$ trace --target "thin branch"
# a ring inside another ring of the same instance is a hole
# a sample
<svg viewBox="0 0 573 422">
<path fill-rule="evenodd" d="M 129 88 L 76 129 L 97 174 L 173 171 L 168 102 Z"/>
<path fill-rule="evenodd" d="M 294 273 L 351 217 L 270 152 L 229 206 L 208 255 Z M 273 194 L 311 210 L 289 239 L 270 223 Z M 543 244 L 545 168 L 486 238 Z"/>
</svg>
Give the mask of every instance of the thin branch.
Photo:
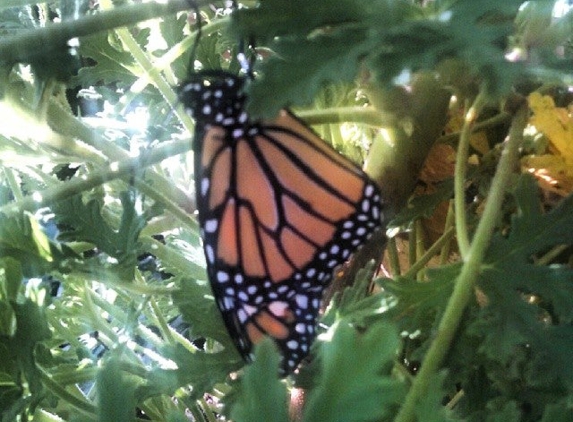
<svg viewBox="0 0 573 422">
<path fill-rule="evenodd" d="M 492 189 L 488 197 L 484 211 L 460 273 L 456 281 L 454 289 L 439 325 L 436 336 L 425 357 L 420 370 L 394 422 L 413 422 L 415 418 L 415 406 L 427 391 L 432 376 L 436 373 L 450 349 L 451 344 L 460 322 L 464 311 L 471 297 L 476 282 L 480 273 L 483 260 L 500 214 L 504 196 L 514 170 L 518 155 L 518 148 L 523 138 L 523 132 L 527 122 L 528 108 L 524 105 L 515 115 L 509 135 L 492 182 Z"/>
</svg>

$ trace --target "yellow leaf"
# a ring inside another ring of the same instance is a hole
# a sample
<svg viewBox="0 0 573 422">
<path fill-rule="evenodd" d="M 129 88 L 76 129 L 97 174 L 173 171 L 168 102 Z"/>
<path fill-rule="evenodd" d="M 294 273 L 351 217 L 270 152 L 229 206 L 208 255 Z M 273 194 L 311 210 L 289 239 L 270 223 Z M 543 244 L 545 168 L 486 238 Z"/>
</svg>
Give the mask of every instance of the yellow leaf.
<svg viewBox="0 0 573 422">
<path fill-rule="evenodd" d="M 490 149 L 488 140 L 485 131 L 479 131 L 471 134 L 470 139 L 470 145 L 478 152 L 483 155 L 487 153 Z M 450 118 L 446 124 L 444 131 L 447 134 L 461 131 L 464 122 L 463 113 L 461 109 L 451 114 Z"/>
<path fill-rule="evenodd" d="M 527 171 L 535 176 L 543 189 L 553 192 L 561 196 L 567 196 L 573 189 L 573 168 L 564 161 L 563 157 L 554 155 L 547 154 L 539 156 L 529 156 L 522 158 L 521 163 L 523 170 Z"/>
<path fill-rule="evenodd" d="M 543 96 L 537 92 L 533 92 L 528 99 L 530 108 L 534 114 L 530 119 L 530 123 L 546 136 L 550 142 L 551 149 L 556 155 L 560 155 L 567 165 L 573 165 L 573 120 L 568 109 L 564 108 L 556 107 L 553 99 L 549 96 Z"/>
</svg>

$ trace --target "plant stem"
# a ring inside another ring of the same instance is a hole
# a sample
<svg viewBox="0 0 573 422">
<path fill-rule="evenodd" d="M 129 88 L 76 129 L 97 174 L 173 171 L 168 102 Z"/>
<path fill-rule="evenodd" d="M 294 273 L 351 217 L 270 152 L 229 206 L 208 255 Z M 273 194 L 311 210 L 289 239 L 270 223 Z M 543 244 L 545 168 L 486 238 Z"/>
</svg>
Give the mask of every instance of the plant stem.
<svg viewBox="0 0 573 422">
<path fill-rule="evenodd" d="M 321 110 L 306 110 L 297 112 L 297 116 L 304 120 L 308 125 L 313 125 L 333 123 L 350 122 L 366 124 L 375 127 L 384 127 L 396 124 L 396 117 L 390 113 L 379 111 L 371 107 L 332 107 Z"/>
<path fill-rule="evenodd" d="M 18 214 L 24 211 L 35 211 L 52 203 L 58 200 L 68 198 L 78 193 L 92 188 L 115 179 L 125 176 L 138 170 L 145 166 L 157 163 L 171 156 L 185 152 L 189 150 L 190 146 L 188 140 L 183 142 L 169 143 L 156 148 L 145 157 L 137 157 L 124 160 L 120 162 L 113 163 L 109 168 L 98 170 L 93 172 L 84 179 L 74 179 L 57 185 L 39 192 L 33 196 L 28 196 L 24 199 L 20 201 L 16 201 L 0 207 L 0 212 L 9 215 Z M 186 218 L 191 218 L 188 214 Z"/>
<path fill-rule="evenodd" d="M 24 196 L 17 180 L 12 169 L 8 167 L 3 167 L 3 171 L 5 175 L 7 183 L 11 190 L 15 199 L 18 201 L 23 200 Z"/>
<path fill-rule="evenodd" d="M 484 103 L 484 97 L 482 92 L 476 98 L 473 105 L 467 111 L 464 120 L 457 151 L 456 160 L 454 186 L 454 197 L 455 213 L 456 231 L 460 253 L 464 260 L 467 256 L 470 246 L 465 208 L 465 180 L 469 147 L 472 127 Z"/>
<path fill-rule="evenodd" d="M 41 366 L 37 365 L 36 367 L 40 372 L 43 384 L 49 389 L 52 394 L 54 394 L 62 399 L 79 411 L 92 418 L 96 415 L 96 407 L 87 401 L 69 392 L 58 383 L 54 381 L 51 377 Z"/>
<path fill-rule="evenodd" d="M 444 228 L 444 233 L 455 227 L 454 226 L 455 222 L 455 218 L 453 205 L 453 201 L 450 200 Z M 451 242 L 449 241 L 445 243 L 443 248 L 440 253 L 440 265 L 444 265 L 447 261 L 450 254 L 451 246 Z"/>
<path fill-rule="evenodd" d="M 398 251 L 396 243 L 396 238 L 391 236 L 388 240 L 388 244 L 387 248 L 390 266 L 391 277 L 398 277 L 401 273 L 400 264 Z"/>
<path fill-rule="evenodd" d="M 472 126 L 471 133 L 474 133 L 482 130 L 501 125 L 506 123 L 510 120 L 511 116 L 508 112 L 502 112 L 495 116 L 485 120 L 479 122 Z M 461 135 L 461 132 L 456 132 L 441 136 L 436 141 L 436 143 L 443 144 L 452 144 L 457 143 L 458 139 Z"/>
<path fill-rule="evenodd" d="M 19 32 L 18 35 L 3 37 L 0 41 L 0 56 L 5 63 L 29 62 L 38 57 L 38 46 L 42 46 L 42 51 L 46 53 L 60 49 L 72 38 L 85 36 L 120 27 L 132 25 L 142 21 L 167 15 L 189 9 L 189 3 L 185 0 L 172 0 L 165 4 L 156 2 L 119 7 L 109 11 L 83 17 L 79 19 L 66 21 L 44 27 Z"/>
<path fill-rule="evenodd" d="M 408 270 L 404 275 L 404 277 L 408 277 L 415 278 L 417 273 L 423 269 L 424 267 L 437 252 L 445 245 L 449 242 L 454 234 L 454 228 L 450 226 L 442 235 Z"/>
<path fill-rule="evenodd" d="M 422 364 L 421 368 L 394 422 L 413 422 L 415 418 L 415 408 L 417 403 L 426 392 L 431 379 L 439 368 L 448 352 L 464 311 L 471 297 L 474 285 L 480 273 L 482 263 L 499 216 L 505 192 L 516 163 L 518 150 L 527 121 L 528 111 L 527 106 L 523 106 L 514 117 L 507 142 L 501 156 L 483 214 L 476 230 L 474 238 L 466 256 L 465 262 L 457 279 L 454 289 L 439 325 L 436 336 L 429 349 Z"/>
</svg>

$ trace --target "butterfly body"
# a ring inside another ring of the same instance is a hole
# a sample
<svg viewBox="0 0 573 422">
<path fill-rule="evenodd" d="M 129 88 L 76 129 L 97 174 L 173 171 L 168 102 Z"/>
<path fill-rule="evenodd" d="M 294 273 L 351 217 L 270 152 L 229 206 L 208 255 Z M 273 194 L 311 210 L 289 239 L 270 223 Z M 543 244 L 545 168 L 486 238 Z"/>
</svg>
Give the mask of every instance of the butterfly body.
<svg viewBox="0 0 573 422">
<path fill-rule="evenodd" d="M 331 281 L 333 269 L 345 261 L 382 223 L 380 196 L 377 186 L 359 168 L 326 145 L 311 129 L 285 109 L 273 121 L 252 121 L 245 110 L 244 79 L 221 71 L 207 71 L 194 75 L 180 90 L 180 100 L 196 120 L 196 130 L 194 143 L 197 203 L 208 273 L 215 298 L 229 332 L 244 358 L 250 361 L 253 346 L 265 336 L 273 337 L 283 354 L 283 373 L 292 372 L 308 352 L 316 333 L 316 322 L 323 290 Z"/>
</svg>

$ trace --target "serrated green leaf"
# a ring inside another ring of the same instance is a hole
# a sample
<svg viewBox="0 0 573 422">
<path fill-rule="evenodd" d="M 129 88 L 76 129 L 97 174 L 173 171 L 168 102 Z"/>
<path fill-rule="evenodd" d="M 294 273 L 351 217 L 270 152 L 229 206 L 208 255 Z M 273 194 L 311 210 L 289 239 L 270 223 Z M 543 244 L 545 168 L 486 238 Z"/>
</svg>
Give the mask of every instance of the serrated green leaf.
<svg viewBox="0 0 573 422">
<path fill-rule="evenodd" d="M 27 277 L 43 276 L 48 270 L 58 267 L 64 259 L 76 256 L 72 251 L 67 248 L 63 245 L 50 241 L 37 224 L 33 217 L 29 214 L 25 214 L 19 216 L 9 217 L 0 214 L 0 256 L 11 257 L 20 262 L 22 274 Z"/>
<path fill-rule="evenodd" d="M 211 289 L 206 282 L 184 279 L 181 283 L 181 288 L 172 294 L 173 302 L 178 308 L 185 321 L 190 324 L 190 332 L 192 338 L 204 337 L 213 339 L 217 341 L 226 348 L 234 348 L 232 341 L 227 331 L 219 311 L 213 298 Z"/>
<path fill-rule="evenodd" d="M 144 217 L 137 215 L 135 208 L 135 199 L 132 191 L 125 191 L 119 194 L 122 206 L 122 212 L 119 225 L 116 231 L 103 217 L 101 210 L 101 204 L 96 200 L 91 200 L 86 203 L 83 202 L 81 195 L 76 195 L 68 199 L 60 201 L 52 207 L 61 231 L 58 238 L 67 241 L 83 241 L 91 243 L 110 256 L 116 258 L 120 264 L 133 271 L 136 261 L 138 235 L 145 224 Z"/>
<path fill-rule="evenodd" d="M 395 280 L 387 279 L 376 280 L 378 284 L 388 293 L 397 298 L 398 302 L 387 314 L 398 321 L 400 329 L 411 333 L 422 328 L 429 328 L 430 324 L 435 323 L 437 317 L 445 307 L 453 289 L 454 283 L 461 269 L 461 263 L 449 265 L 427 270 L 428 281 L 419 281 L 399 276 Z"/>
<path fill-rule="evenodd" d="M 470 66 L 473 74 L 482 80 L 489 94 L 498 95 L 508 91 L 518 78 L 527 72 L 522 63 L 508 61 L 505 56 L 507 39 L 512 28 L 508 23 L 517 14 L 521 1 L 511 1 L 503 4 L 468 0 L 458 0 L 449 11 L 444 6 L 434 15 L 405 1 L 362 1 L 340 0 L 333 2 L 281 2 L 271 0 L 261 2 L 260 7 L 240 10 L 233 15 L 232 30 L 243 38 L 265 43 L 276 54 L 263 62 L 258 69 L 259 77 L 247 88 L 249 96 L 248 110 L 256 117 L 273 117 L 280 107 L 307 104 L 326 82 L 352 81 L 364 64 L 381 86 L 393 84 L 393 79 L 404 71 L 433 70 L 437 64 L 448 58 L 457 58 Z"/>
<path fill-rule="evenodd" d="M 416 196 L 409 201 L 406 207 L 402 210 L 388 223 L 388 227 L 408 227 L 414 220 L 421 218 L 430 218 L 438 205 L 445 201 L 450 200 L 453 196 L 453 179 L 449 179 L 439 185 L 434 193 L 426 195 Z"/>
<path fill-rule="evenodd" d="M 224 382 L 230 372 L 235 371 L 245 364 L 236 350 L 232 349 L 225 349 L 216 353 L 207 353 L 200 351 L 192 353 L 179 344 L 175 346 L 165 346 L 162 350 L 162 356 L 173 361 L 177 366 L 177 370 L 156 368 L 151 371 L 148 378 L 156 393 L 166 393 L 170 394 L 178 388 L 190 384 L 194 386 L 189 398 L 195 400 L 201 398 L 206 391 L 210 391 L 215 384 Z"/>
<path fill-rule="evenodd" d="M 41 228 L 38 222 L 30 214 L 29 219 L 30 219 L 31 235 L 36 245 L 38 255 L 44 259 L 49 262 L 53 262 L 53 257 L 51 256 L 51 252 L 50 243 L 48 238 Z"/>
<path fill-rule="evenodd" d="M 130 53 L 123 50 L 121 46 L 114 38 L 113 33 L 102 32 L 82 39 L 80 46 L 79 51 L 82 56 L 90 58 L 96 62 L 95 66 L 84 67 L 79 70 L 76 80 L 76 84 L 84 86 L 103 84 L 117 84 L 118 87 L 127 87 L 133 84 L 142 71 L 142 70 L 135 65 L 134 60 Z"/>
<path fill-rule="evenodd" d="M 369 49 L 363 28 L 351 28 L 339 31 L 329 36 L 318 36 L 314 38 L 302 40 L 296 39 L 288 39 L 282 40 L 274 46 L 277 55 L 268 59 L 260 76 L 249 86 L 249 101 L 247 105 L 248 109 L 255 117 L 266 118 L 274 117 L 277 111 L 286 105 L 304 105 L 310 103 L 324 83 L 336 81 L 351 82 L 356 75 L 358 68 L 358 60 Z M 284 73 L 286 61 L 291 71 Z M 355 44 L 360 47 L 352 48 Z M 264 101 L 258 102 L 262 97 Z"/>
<path fill-rule="evenodd" d="M 231 24 L 231 32 L 248 39 L 254 37 L 262 43 L 282 35 L 306 37 L 309 33 L 319 28 L 332 28 L 348 24 L 353 25 L 366 21 L 374 22 L 381 25 L 397 21 L 406 14 L 410 7 L 409 3 L 404 1 L 380 0 L 345 0 L 319 1 L 310 3 L 303 0 L 297 0 L 286 2 L 278 0 L 264 0 L 259 3 L 259 7 L 251 9 L 241 9 L 235 12 Z"/>
<path fill-rule="evenodd" d="M 573 244 L 573 196 L 568 197 L 549 213 L 542 214 L 535 181 L 529 176 L 521 176 L 514 194 L 518 209 L 513 219 L 508 236 L 496 235 L 487 254 L 479 284 L 487 297 L 487 306 L 483 308 L 479 319 L 469 328 L 470 332 L 484 338 L 480 350 L 489 358 L 504 365 L 521 361 L 522 371 L 531 385 L 550 387 L 564 385 L 573 389 L 573 368 L 570 364 L 570 346 L 573 341 L 573 271 L 568 267 L 558 265 L 544 266 L 534 264 L 532 256 L 543 253 L 550 247 L 562 244 Z M 528 303 L 523 295 L 535 295 L 537 302 Z M 519 353 L 523 348 L 527 348 L 527 357 Z"/>
<path fill-rule="evenodd" d="M 364 323 L 363 319 L 378 313 L 379 315 L 381 308 L 385 308 L 383 302 L 384 298 L 382 298 L 378 295 L 368 295 L 368 292 L 374 271 L 373 265 L 371 264 L 365 268 L 358 271 L 355 278 L 354 282 L 340 293 L 336 293 L 330 301 L 329 305 L 320 319 L 320 323 L 329 326 L 333 325 L 337 319 L 346 316 L 351 317 L 354 322 L 362 327 Z"/>
<path fill-rule="evenodd" d="M 16 330 L 16 320 L 14 311 L 12 307 L 7 301 L 0 300 L 0 335 L 13 336 Z"/>
<path fill-rule="evenodd" d="M 163 17 L 163 18 L 159 24 L 159 28 L 163 39 L 166 43 L 169 48 L 182 40 L 184 27 L 187 25 L 187 15 L 182 14 L 177 17 L 176 15 L 168 16 Z"/>
<path fill-rule="evenodd" d="M 499 234 L 494 237 L 486 259 L 487 264 L 495 266 L 508 265 L 518 262 L 531 263 L 531 258 L 533 254 L 545 251 L 549 247 L 560 244 L 569 244 L 573 242 L 573 224 L 571 214 L 573 206 L 573 196 L 568 196 L 554 209 L 549 214 L 543 214 L 541 205 L 538 197 L 536 183 L 532 176 L 525 175 L 520 178 L 515 190 L 514 195 L 518 208 L 517 213 L 513 216 L 510 234 L 506 237 Z"/>
<path fill-rule="evenodd" d="M 329 329 L 327 336 L 332 336 L 329 340 L 321 339 L 319 346 L 319 357 L 322 363 L 322 370 L 316 388 L 309 392 L 303 418 L 303 422 L 316 422 L 320 421 L 343 422 L 381 420 L 394 414 L 405 394 L 405 386 L 391 376 L 391 372 L 399 345 L 398 335 L 395 329 L 386 322 L 379 322 L 367 328 L 365 332 L 359 332 L 344 319 Z"/>
<path fill-rule="evenodd" d="M 271 339 L 267 338 L 255 347 L 255 356 L 254 363 L 246 367 L 241 382 L 241 388 L 234 400 L 229 413 L 233 420 L 239 422 L 261 421 L 288 422 L 286 385 L 279 378 L 278 374 L 281 357 Z"/>
</svg>

